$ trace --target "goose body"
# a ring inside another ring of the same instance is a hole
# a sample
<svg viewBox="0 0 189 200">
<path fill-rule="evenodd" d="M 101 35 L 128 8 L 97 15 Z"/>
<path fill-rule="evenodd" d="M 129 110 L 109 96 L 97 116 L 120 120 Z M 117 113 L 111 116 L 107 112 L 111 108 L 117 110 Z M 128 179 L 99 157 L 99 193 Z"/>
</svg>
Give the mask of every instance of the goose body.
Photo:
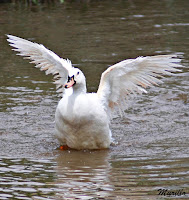
<svg viewBox="0 0 189 200">
<path fill-rule="evenodd" d="M 51 51 L 46 48 L 42 45 L 14 36 L 8 34 L 8 40 L 15 51 L 19 52 L 18 55 L 24 56 L 32 61 L 38 69 L 39 68 L 49 74 L 53 74 L 55 79 L 55 83 L 57 86 L 57 92 L 61 93 L 62 97 L 58 104 L 55 114 L 55 123 L 56 135 L 59 140 L 61 145 L 66 145 L 71 148 L 76 149 L 100 149 L 109 148 L 112 140 L 111 130 L 109 129 L 111 113 L 117 106 L 121 112 L 124 112 L 125 107 L 125 103 L 128 97 L 133 94 L 138 94 L 147 93 L 146 88 L 153 85 L 157 85 L 162 82 L 159 78 L 163 77 L 163 75 L 170 75 L 174 72 L 181 71 L 175 68 L 177 67 L 181 67 L 179 58 L 175 55 L 164 55 L 141 57 L 125 60 L 113 65 L 103 72 L 101 78 L 97 93 L 87 93 L 85 76 L 80 69 L 73 67 L 70 60 L 61 58 Z"/>
<path fill-rule="evenodd" d="M 55 115 L 56 128 L 56 132 L 57 136 L 62 143 L 62 144 L 66 144 L 70 147 L 76 149 L 100 149 L 109 148 L 111 141 L 111 133 L 109 127 L 109 121 L 108 117 L 101 104 L 96 93 L 88 93 L 76 95 L 73 92 L 73 95 L 62 98 L 58 104 Z"/>
</svg>

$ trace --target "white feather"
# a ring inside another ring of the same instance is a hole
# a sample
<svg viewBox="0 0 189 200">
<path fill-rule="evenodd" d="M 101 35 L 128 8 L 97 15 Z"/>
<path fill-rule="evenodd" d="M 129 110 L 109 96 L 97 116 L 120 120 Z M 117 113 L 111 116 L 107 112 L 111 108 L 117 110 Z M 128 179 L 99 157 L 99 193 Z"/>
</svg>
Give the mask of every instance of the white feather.
<svg viewBox="0 0 189 200">
<path fill-rule="evenodd" d="M 11 43 L 9 45 L 15 48 L 12 50 L 19 52 L 17 55 L 24 56 L 25 59 L 29 59 L 32 61 L 29 63 L 34 63 L 36 68 L 40 68 L 41 71 L 45 71 L 46 74 L 50 74 L 55 75 L 56 73 L 56 78 L 57 78 L 61 81 L 55 81 L 55 84 L 58 84 L 57 88 L 60 88 L 56 91 L 62 93 L 64 89 L 64 88 L 61 87 L 66 83 L 69 72 L 69 71 L 72 67 L 71 61 L 67 59 L 63 59 L 58 56 L 53 52 L 44 47 L 43 45 L 35 43 L 15 36 L 9 35 L 7 35 L 9 39 L 6 40 Z"/>
<path fill-rule="evenodd" d="M 174 67 L 181 67 L 181 64 L 175 64 L 181 61 L 177 58 L 174 58 L 178 56 L 172 55 L 159 55 L 157 56 L 139 57 L 135 59 L 131 59 L 125 60 L 114 65 L 110 67 L 104 72 L 102 74 L 99 87 L 97 93 L 100 100 L 104 106 L 107 111 L 113 109 L 117 105 L 122 112 L 124 111 L 124 108 L 119 106 L 124 101 L 122 97 L 127 96 L 145 93 L 147 93 L 146 88 L 163 82 L 157 78 L 164 77 L 161 75 L 172 75 L 171 71 L 172 72 L 179 72 L 180 70 Z"/>
</svg>

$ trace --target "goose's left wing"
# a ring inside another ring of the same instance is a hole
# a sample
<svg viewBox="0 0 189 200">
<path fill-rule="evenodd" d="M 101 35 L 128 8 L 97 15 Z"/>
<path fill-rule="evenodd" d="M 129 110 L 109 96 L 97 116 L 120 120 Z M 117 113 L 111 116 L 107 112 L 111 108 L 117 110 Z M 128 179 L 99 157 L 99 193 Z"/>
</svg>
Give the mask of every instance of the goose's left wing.
<svg viewBox="0 0 189 200">
<path fill-rule="evenodd" d="M 157 56 L 139 57 L 135 59 L 130 59 L 122 61 L 110 67 L 105 71 L 102 74 L 99 87 L 97 92 L 98 96 L 107 112 L 108 111 L 112 110 L 115 106 L 119 106 L 123 112 L 124 107 L 121 106 L 127 96 L 138 93 L 138 94 L 147 93 L 146 88 L 153 85 L 157 85 L 163 82 L 157 78 L 164 77 L 161 75 L 170 75 L 174 72 L 182 71 L 175 68 L 183 65 L 177 64 L 181 60 L 175 55 L 159 55 Z"/>
<path fill-rule="evenodd" d="M 64 85 L 67 81 L 67 76 L 68 78 L 69 71 L 72 67 L 71 61 L 67 59 L 63 59 L 50 50 L 46 48 L 41 44 L 34 43 L 30 41 L 14 36 L 10 35 L 9 35 L 7 35 L 9 39 L 6 40 L 11 43 L 9 45 L 15 48 L 12 50 L 19 52 L 17 55 L 19 55 L 23 56 L 27 59 L 29 59 L 32 61 L 29 63 L 34 63 L 36 68 L 40 68 L 41 71 L 45 71 L 46 74 L 50 74 L 54 75 L 55 81 L 54 83 L 57 85 L 57 92 L 61 92 L 61 94 L 64 90 Z"/>
</svg>

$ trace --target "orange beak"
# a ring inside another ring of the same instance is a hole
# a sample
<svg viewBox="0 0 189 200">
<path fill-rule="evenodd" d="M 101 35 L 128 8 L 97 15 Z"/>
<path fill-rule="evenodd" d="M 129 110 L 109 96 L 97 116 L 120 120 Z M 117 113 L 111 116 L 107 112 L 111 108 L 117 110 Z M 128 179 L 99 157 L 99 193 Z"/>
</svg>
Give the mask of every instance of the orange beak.
<svg viewBox="0 0 189 200">
<path fill-rule="evenodd" d="M 70 80 L 64 85 L 65 88 L 69 88 L 73 86 L 76 82 L 74 79 L 74 76 L 72 76 Z"/>
</svg>

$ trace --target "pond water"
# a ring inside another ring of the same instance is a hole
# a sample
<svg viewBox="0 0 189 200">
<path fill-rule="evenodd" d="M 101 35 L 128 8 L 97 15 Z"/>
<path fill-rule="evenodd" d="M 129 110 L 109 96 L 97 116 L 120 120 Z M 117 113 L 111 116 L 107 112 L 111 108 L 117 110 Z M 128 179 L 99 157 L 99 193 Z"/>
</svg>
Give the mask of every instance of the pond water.
<svg viewBox="0 0 189 200">
<path fill-rule="evenodd" d="M 189 8 L 189 0 L 170 0 L 162 1 L 132 0 L 76 1 L 66 0 L 63 4 L 52 2 L 41 4 L 37 6 L 14 1 L 0 4 L 0 199 L 44 200 L 79 199 L 85 200 L 92 199 L 115 199 L 119 200 L 128 199 L 189 199 L 189 72 Z M 113 136 L 118 144 L 108 150 L 96 151 L 61 151 L 56 148 L 60 145 L 54 136 L 54 114 L 59 98 L 55 91 L 55 87 L 52 83 L 52 77 L 48 76 L 34 68 L 28 61 L 16 56 L 7 42 L 5 33 L 22 37 L 43 44 L 63 58 L 68 58 L 83 71 L 87 79 L 87 86 L 89 93 L 97 90 L 101 73 L 112 64 L 125 59 L 140 56 L 176 53 L 183 57 L 183 72 L 173 77 L 166 77 L 163 84 L 158 87 L 150 88 L 147 95 L 139 96 L 131 102 L 124 119 L 115 115 L 111 124 Z"/>
</svg>

